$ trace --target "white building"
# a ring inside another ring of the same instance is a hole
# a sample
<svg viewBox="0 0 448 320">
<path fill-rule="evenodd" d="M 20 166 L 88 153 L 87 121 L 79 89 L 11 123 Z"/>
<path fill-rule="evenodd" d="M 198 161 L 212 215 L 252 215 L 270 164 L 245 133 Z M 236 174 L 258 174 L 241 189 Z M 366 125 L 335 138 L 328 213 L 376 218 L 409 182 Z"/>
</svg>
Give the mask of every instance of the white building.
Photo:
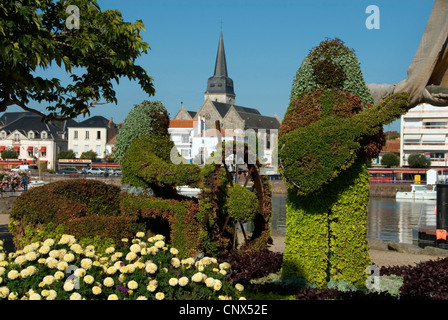
<svg viewBox="0 0 448 320">
<path fill-rule="evenodd" d="M 92 151 L 96 152 L 98 158 L 104 159 L 107 155 L 107 150 L 106 146 L 110 139 L 118 133 L 118 128 L 112 121 L 112 119 L 109 120 L 101 116 L 95 116 L 68 127 L 68 149 L 73 150 L 77 158 L 79 158 L 83 152 Z"/>
<path fill-rule="evenodd" d="M 400 166 L 408 166 L 408 156 L 414 153 L 424 154 L 431 159 L 431 167 L 446 167 L 447 163 L 447 157 L 448 147 L 447 143 L 448 127 L 448 107 L 438 107 L 423 103 L 413 108 L 401 117 L 401 142 L 400 147 L 401 159 Z"/>
<path fill-rule="evenodd" d="M 0 152 L 4 150 L 13 150 L 18 152 L 18 159 L 25 163 L 32 164 L 45 163 L 47 169 L 54 170 L 58 153 L 63 150 L 67 149 L 66 122 L 62 122 L 57 125 L 50 123 L 45 123 L 39 115 L 29 112 L 12 112 L 3 114 L 0 119 Z"/>
</svg>

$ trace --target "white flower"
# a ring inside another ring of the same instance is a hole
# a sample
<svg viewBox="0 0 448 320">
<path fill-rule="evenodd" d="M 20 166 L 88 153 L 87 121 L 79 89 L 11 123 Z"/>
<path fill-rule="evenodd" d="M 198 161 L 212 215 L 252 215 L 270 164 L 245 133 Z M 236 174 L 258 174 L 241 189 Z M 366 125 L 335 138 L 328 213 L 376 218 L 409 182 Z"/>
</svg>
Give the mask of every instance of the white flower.
<svg viewBox="0 0 448 320">
<path fill-rule="evenodd" d="M 26 253 L 25 257 L 27 261 L 33 261 L 37 259 L 38 255 L 33 251 Z"/>
<path fill-rule="evenodd" d="M 149 300 L 144 296 L 138 296 L 136 300 Z"/>
<path fill-rule="evenodd" d="M 206 286 L 210 288 L 213 288 L 215 284 L 215 279 L 214 279 L 210 277 L 206 279 L 205 282 Z"/>
<path fill-rule="evenodd" d="M 81 300 L 82 298 L 82 297 L 79 293 L 75 292 L 76 293 L 71 294 L 69 298 L 71 300 Z"/>
<path fill-rule="evenodd" d="M 180 286 L 185 286 L 187 285 L 189 281 L 188 277 L 183 276 L 185 277 L 181 277 L 178 282 Z"/>
<path fill-rule="evenodd" d="M 150 254 L 155 255 L 158 251 L 159 249 L 155 246 L 151 246 L 148 250 Z"/>
<path fill-rule="evenodd" d="M 41 296 L 37 293 L 33 293 L 31 294 L 29 299 L 32 300 L 41 300 Z"/>
<path fill-rule="evenodd" d="M 172 266 L 176 268 L 179 268 L 181 263 L 179 259 L 177 258 L 172 258 L 171 261 Z"/>
<path fill-rule="evenodd" d="M 107 299 L 108 300 L 118 300 L 118 296 L 115 294 L 110 294 Z"/>
<path fill-rule="evenodd" d="M 115 248 L 113 247 L 108 247 L 105 251 L 106 254 L 111 254 L 115 252 Z"/>
<path fill-rule="evenodd" d="M 74 272 L 73 274 L 77 277 L 79 278 L 84 276 L 86 274 L 86 270 L 82 268 L 77 268 Z"/>
<path fill-rule="evenodd" d="M 60 262 L 56 259 L 51 257 L 48 257 L 46 260 L 46 265 L 50 268 L 52 269 L 57 267 L 57 264 Z"/>
<path fill-rule="evenodd" d="M 153 263 L 148 263 L 145 268 L 145 270 L 147 273 L 154 274 L 157 270 L 157 265 Z"/>
<path fill-rule="evenodd" d="M 143 238 L 145 235 L 145 233 L 143 232 L 137 232 L 136 237 L 141 238 Z"/>
<path fill-rule="evenodd" d="M 224 269 L 222 269 L 219 271 L 222 275 L 226 275 L 227 273 L 228 272 Z"/>
<path fill-rule="evenodd" d="M 49 257 L 54 258 L 59 258 L 59 250 L 51 250 L 49 253 Z"/>
<path fill-rule="evenodd" d="M 244 290 L 244 286 L 242 284 L 238 283 L 235 285 L 236 290 L 240 291 L 240 292 Z"/>
<path fill-rule="evenodd" d="M 92 264 L 92 260 L 89 258 L 85 258 L 81 260 L 81 267 L 85 269 L 85 270 L 89 270 L 91 268 Z"/>
<path fill-rule="evenodd" d="M 141 248 L 139 244 L 134 244 L 130 246 L 130 248 L 131 252 L 136 253 L 140 252 L 141 250 Z"/>
<path fill-rule="evenodd" d="M 5 272 L 6 269 L 4 267 L 0 267 L 0 276 L 2 276 Z"/>
<path fill-rule="evenodd" d="M 69 281 L 66 281 L 64 284 L 63 289 L 68 292 L 69 291 L 70 291 L 74 290 L 75 286 L 73 282 Z"/>
<path fill-rule="evenodd" d="M 75 258 L 75 257 L 72 253 L 68 253 L 64 255 L 63 259 L 64 261 L 70 263 L 68 262 L 72 262 Z"/>
<path fill-rule="evenodd" d="M 112 287 L 114 285 L 114 281 L 113 278 L 109 277 L 107 277 L 103 280 L 103 284 L 107 287 Z"/>
<path fill-rule="evenodd" d="M 215 291 L 219 291 L 222 287 L 222 282 L 219 280 L 215 280 L 215 282 L 213 288 Z"/>
<path fill-rule="evenodd" d="M 68 244 L 70 240 L 69 236 L 67 235 L 62 235 L 59 241 L 59 244 Z"/>
<path fill-rule="evenodd" d="M 137 259 L 137 257 L 136 253 L 131 251 L 132 252 L 130 252 L 126 255 L 125 260 L 130 261 L 134 260 L 136 257 Z"/>
<path fill-rule="evenodd" d="M 203 274 L 201 272 L 197 272 L 199 273 L 194 274 L 191 279 L 194 282 L 201 282 L 203 279 Z"/>
<path fill-rule="evenodd" d="M 43 280 L 44 284 L 47 285 L 51 285 L 55 280 L 54 276 L 50 275 L 48 275 L 44 277 Z"/>
<path fill-rule="evenodd" d="M 170 278 L 169 281 L 169 285 L 172 286 L 176 286 L 178 283 L 178 279 L 176 278 Z"/>
<path fill-rule="evenodd" d="M 117 268 L 114 266 L 109 266 L 111 267 L 107 268 L 106 273 L 110 275 L 112 275 L 116 273 L 117 272 Z"/>
<path fill-rule="evenodd" d="M 65 275 L 64 274 L 62 271 L 58 271 L 56 272 L 55 272 L 54 276 L 56 280 L 60 280 L 64 278 Z"/>
<path fill-rule="evenodd" d="M 165 294 L 161 292 L 157 292 L 159 293 L 156 293 L 155 298 L 158 300 L 163 300 L 165 298 Z"/>
<path fill-rule="evenodd" d="M 6 256 L 4 253 L 0 253 L 0 261 L 4 261 Z"/>
<path fill-rule="evenodd" d="M 138 283 L 136 281 L 132 280 L 130 281 L 129 281 L 127 285 L 129 289 L 134 290 L 138 288 Z"/>
<path fill-rule="evenodd" d="M 162 240 L 158 240 L 160 241 L 156 241 L 154 245 L 156 248 L 160 248 L 159 249 L 164 247 L 165 246 L 165 242 Z"/>
<path fill-rule="evenodd" d="M 101 294 L 102 290 L 101 287 L 97 286 L 95 286 L 92 288 L 92 292 L 94 295 L 98 295 Z"/>
<path fill-rule="evenodd" d="M 94 281 L 94 277 L 90 275 L 86 275 L 83 279 L 83 281 L 87 284 L 92 284 Z"/>
<path fill-rule="evenodd" d="M 68 267 L 68 263 L 64 261 L 62 261 L 57 264 L 57 269 L 61 271 L 67 270 L 65 269 Z"/>
<path fill-rule="evenodd" d="M 17 300 L 18 298 L 18 294 L 15 292 L 11 292 L 8 297 L 8 300 Z"/>
<path fill-rule="evenodd" d="M 50 246 L 46 245 L 44 245 L 40 247 L 38 251 L 39 253 L 43 254 L 47 254 L 51 250 Z"/>
<path fill-rule="evenodd" d="M 5 298 L 9 296 L 10 292 L 9 288 L 5 286 L 1 287 L 0 288 L 0 298 Z"/>
<path fill-rule="evenodd" d="M 16 279 L 19 275 L 19 272 L 16 270 L 12 270 L 10 271 L 9 271 L 7 275 L 8 279 L 12 280 Z"/>
<path fill-rule="evenodd" d="M 51 247 L 55 242 L 53 239 L 49 238 L 50 239 L 46 239 L 43 243 L 44 247 L 45 246 Z"/>
<path fill-rule="evenodd" d="M 57 297 L 57 293 L 56 291 L 52 289 L 53 290 L 49 290 L 49 293 L 47 297 L 46 296 L 46 300 L 53 300 Z"/>
<path fill-rule="evenodd" d="M 174 248 L 170 248 L 170 253 L 173 255 L 177 255 L 179 253 L 178 249 Z"/>
<path fill-rule="evenodd" d="M 220 269 L 224 269 L 226 270 L 230 269 L 231 265 L 229 263 L 225 262 L 224 262 L 220 264 L 219 267 Z"/>
<path fill-rule="evenodd" d="M 21 265 L 25 262 L 27 261 L 25 257 L 26 256 L 21 255 L 19 256 L 17 256 L 14 261 L 16 264 Z"/>
</svg>

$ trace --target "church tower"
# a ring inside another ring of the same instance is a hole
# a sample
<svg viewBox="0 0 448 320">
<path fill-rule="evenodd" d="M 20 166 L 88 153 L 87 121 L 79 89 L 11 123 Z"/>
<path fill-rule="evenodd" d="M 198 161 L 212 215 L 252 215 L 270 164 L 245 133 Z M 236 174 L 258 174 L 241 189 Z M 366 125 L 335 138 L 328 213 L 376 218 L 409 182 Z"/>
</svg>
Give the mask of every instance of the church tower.
<svg viewBox="0 0 448 320">
<path fill-rule="evenodd" d="M 233 80 L 228 77 L 227 70 L 223 39 L 222 33 L 221 31 L 219 42 L 217 55 L 215 65 L 214 75 L 208 79 L 207 85 L 207 89 L 204 95 L 205 101 L 208 97 L 212 101 L 214 101 L 229 104 L 235 104 L 235 95 L 233 85 Z"/>
</svg>

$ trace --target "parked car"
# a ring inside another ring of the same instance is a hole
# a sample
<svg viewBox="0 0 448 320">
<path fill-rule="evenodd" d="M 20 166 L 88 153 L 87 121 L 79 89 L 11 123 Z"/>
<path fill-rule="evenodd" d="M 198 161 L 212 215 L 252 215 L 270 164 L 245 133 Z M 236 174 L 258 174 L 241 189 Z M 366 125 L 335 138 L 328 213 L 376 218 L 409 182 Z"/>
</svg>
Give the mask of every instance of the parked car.
<svg viewBox="0 0 448 320">
<path fill-rule="evenodd" d="M 87 168 L 84 172 L 86 174 L 100 175 L 104 175 L 105 173 L 105 171 L 100 168 L 96 167 L 91 167 Z"/>
<path fill-rule="evenodd" d="M 67 168 L 63 168 L 59 170 L 58 170 L 57 174 L 77 174 L 82 173 L 75 168 L 69 167 Z"/>
<path fill-rule="evenodd" d="M 39 168 L 35 165 L 19 165 L 14 168 L 11 169 L 11 171 L 16 172 L 23 171 L 27 171 L 36 170 Z"/>
<path fill-rule="evenodd" d="M 114 175 L 122 175 L 122 173 L 121 168 L 116 168 L 118 169 L 114 169 L 113 174 Z"/>
</svg>

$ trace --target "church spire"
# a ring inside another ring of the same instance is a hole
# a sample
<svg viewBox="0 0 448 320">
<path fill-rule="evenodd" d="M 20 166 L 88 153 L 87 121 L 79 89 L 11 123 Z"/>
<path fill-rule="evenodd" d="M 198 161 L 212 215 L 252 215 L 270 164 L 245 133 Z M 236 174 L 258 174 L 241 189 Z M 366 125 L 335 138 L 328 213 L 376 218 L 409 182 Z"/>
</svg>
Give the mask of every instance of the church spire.
<svg viewBox="0 0 448 320">
<path fill-rule="evenodd" d="M 225 53 L 222 33 L 221 31 L 219 42 L 218 49 L 215 66 L 214 76 L 221 76 L 228 77 L 227 70 Z"/>
<path fill-rule="evenodd" d="M 218 49 L 217 55 L 215 64 L 214 75 L 208 79 L 207 85 L 207 89 L 205 93 L 205 98 L 209 97 L 213 101 L 233 104 L 235 100 L 235 95 L 233 87 L 233 80 L 228 77 L 225 52 L 224 47 L 222 31 L 221 31 L 219 40 Z"/>
</svg>

